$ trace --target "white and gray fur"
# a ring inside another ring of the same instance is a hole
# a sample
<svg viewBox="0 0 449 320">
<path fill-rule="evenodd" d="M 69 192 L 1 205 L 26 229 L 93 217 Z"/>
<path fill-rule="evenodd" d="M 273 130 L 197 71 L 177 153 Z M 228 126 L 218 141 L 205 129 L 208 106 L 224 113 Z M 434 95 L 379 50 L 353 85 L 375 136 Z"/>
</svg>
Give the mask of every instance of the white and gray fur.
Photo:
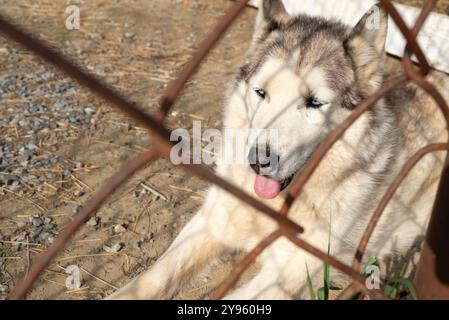
<svg viewBox="0 0 449 320">
<path fill-rule="evenodd" d="M 245 62 L 230 89 L 224 112 L 224 124 L 226 128 L 237 128 L 245 132 L 252 128 L 273 128 L 279 131 L 279 145 L 273 146 L 280 159 L 276 179 L 283 179 L 299 172 L 309 157 L 329 132 L 350 115 L 355 106 L 381 86 L 387 76 L 384 44 L 387 28 L 387 14 L 378 7 L 371 9 L 352 30 L 341 23 L 302 15 L 294 17 L 288 16 L 280 0 L 265 0 L 257 21 L 256 32 Z M 428 143 L 443 142 L 447 140 L 443 116 L 431 98 L 413 85 L 408 85 L 379 100 L 371 110 L 362 115 L 325 157 L 292 207 L 289 217 L 306 228 L 302 238 L 326 252 L 329 241 L 329 227 L 331 231 L 330 247 L 332 255 L 349 264 L 365 227 L 379 200 L 406 160 L 416 151 Z M 277 227 L 276 223 L 217 187 L 212 186 L 201 209 L 181 232 L 169 248 L 150 269 L 116 292 L 110 298 L 129 299 L 171 298 L 178 289 L 209 263 L 226 252 L 238 250 L 248 251 Z M 427 155 L 410 174 L 386 209 L 371 240 L 365 257 L 375 256 L 386 261 L 406 255 L 425 232 L 442 167 L 444 153 Z M 311 274 L 317 277 L 322 269 L 322 262 L 294 245 L 284 238 L 280 238 L 259 256 L 260 271 L 244 285 L 230 292 L 226 299 L 276 299 L 305 298 L 306 263 Z M 253 196 L 253 183 L 256 175 L 248 165 L 219 165 L 216 172 Z M 434 73 L 429 78 L 447 95 L 449 84 L 445 75 Z M 276 199 L 264 202 L 275 209 L 279 209 L 286 195 L 285 189 Z M 320 108 L 311 108 L 306 105 L 307 98 L 312 95 L 324 103 Z M 373 14 L 380 14 L 378 27 L 373 31 L 367 25 Z M 263 100 L 255 92 L 256 87 L 265 90 L 267 97 Z"/>
</svg>

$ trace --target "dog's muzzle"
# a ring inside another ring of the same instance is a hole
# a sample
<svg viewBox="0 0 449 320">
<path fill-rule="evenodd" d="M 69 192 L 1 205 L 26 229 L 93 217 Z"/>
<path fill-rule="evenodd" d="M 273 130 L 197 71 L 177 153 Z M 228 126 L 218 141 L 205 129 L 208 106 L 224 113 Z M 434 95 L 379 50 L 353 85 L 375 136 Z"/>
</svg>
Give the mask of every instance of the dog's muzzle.
<svg viewBox="0 0 449 320">
<path fill-rule="evenodd" d="M 249 165 L 256 174 L 254 185 L 254 191 L 261 199 L 272 199 L 278 196 L 280 192 L 286 188 L 292 180 L 294 176 L 294 174 L 284 179 L 276 179 L 275 176 L 278 171 L 280 157 L 270 149 L 268 145 L 261 150 L 257 146 L 250 149 L 248 156 Z"/>
</svg>

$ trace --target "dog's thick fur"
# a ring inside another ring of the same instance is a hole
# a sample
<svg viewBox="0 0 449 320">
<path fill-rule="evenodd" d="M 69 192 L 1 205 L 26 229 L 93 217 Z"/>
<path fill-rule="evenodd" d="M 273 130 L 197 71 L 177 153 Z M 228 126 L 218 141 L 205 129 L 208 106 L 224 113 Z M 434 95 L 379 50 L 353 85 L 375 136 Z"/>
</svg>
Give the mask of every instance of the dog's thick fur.
<svg viewBox="0 0 449 320">
<path fill-rule="evenodd" d="M 279 169 L 274 178 L 281 180 L 298 172 L 326 135 L 351 114 L 352 109 L 366 97 L 380 87 L 387 76 L 385 45 L 388 15 L 377 6 L 370 10 L 353 29 L 336 22 L 302 15 L 290 17 L 279 0 L 265 0 L 259 14 L 255 35 L 245 63 L 231 87 L 224 113 L 225 128 L 237 128 L 245 132 L 252 128 L 274 128 L 279 130 L 279 144 L 274 150 L 279 156 Z M 381 99 L 352 126 L 327 154 L 292 207 L 289 217 L 306 228 L 302 238 L 326 252 L 329 242 L 332 255 L 350 265 L 356 247 L 371 215 L 381 197 L 407 159 L 421 147 L 429 143 L 446 142 L 445 123 L 441 113 L 431 98 L 413 85 L 408 85 Z M 201 209 L 181 232 L 170 247 L 149 270 L 115 293 L 109 298 L 132 299 L 171 298 L 177 289 L 211 261 L 228 251 L 235 250 L 249 251 L 261 240 L 277 228 L 276 223 L 217 187 L 212 186 Z M 425 157 L 409 175 L 384 213 L 369 244 L 365 257 L 385 258 L 392 255 L 405 253 L 425 231 L 442 169 L 444 152 Z M 258 259 L 261 269 L 251 280 L 228 294 L 228 299 L 277 299 L 301 297 L 305 296 L 306 263 L 311 274 L 318 274 L 322 267 L 322 262 L 283 238 L 278 238 Z M 218 165 L 217 173 L 254 196 L 253 186 L 256 175 L 249 165 Z M 429 78 L 446 94 L 449 84 L 444 75 L 433 72 Z M 273 200 L 262 200 L 271 207 L 279 209 L 286 195 L 285 190 Z M 324 104 L 316 109 L 306 105 L 306 99 L 312 95 Z M 253 89 L 264 89 L 267 95 L 264 100 Z M 368 27 L 371 18 L 377 19 L 378 24 L 375 29 Z"/>
</svg>

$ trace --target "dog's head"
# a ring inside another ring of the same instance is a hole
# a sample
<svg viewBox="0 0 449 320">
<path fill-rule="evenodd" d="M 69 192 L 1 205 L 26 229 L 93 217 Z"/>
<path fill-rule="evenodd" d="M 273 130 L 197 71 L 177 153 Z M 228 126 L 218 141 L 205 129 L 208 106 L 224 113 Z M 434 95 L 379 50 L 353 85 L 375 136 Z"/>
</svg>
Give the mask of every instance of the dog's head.
<svg viewBox="0 0 449 320">
<path fill-rule="evenodd" d="M 244 97 L 246 110 L 251 129 L 274 129 L 278 133 L 275 140 L 267 135 L 250 138 L 248 159 L 252 168 L 257 174 L 255 185 L 255 191 L 260 197 L 268 199 L 276 197 L 289 183 L 294 175 L 304 164 L 326 135 L 347 117 L 353 108 L 381 85 L 383 78 L 383 66 L 385 58 L 385 43 L 387 28 L 387 13 L 376 5 L 367 12 L 353 29 L 337 22 L 303 15 L 290 17 L 280 0 L 265 0 L 259 16 L 256 34 L 247 61 L 240 70 L 239 81 L 244 87 Z"/>
</svg>

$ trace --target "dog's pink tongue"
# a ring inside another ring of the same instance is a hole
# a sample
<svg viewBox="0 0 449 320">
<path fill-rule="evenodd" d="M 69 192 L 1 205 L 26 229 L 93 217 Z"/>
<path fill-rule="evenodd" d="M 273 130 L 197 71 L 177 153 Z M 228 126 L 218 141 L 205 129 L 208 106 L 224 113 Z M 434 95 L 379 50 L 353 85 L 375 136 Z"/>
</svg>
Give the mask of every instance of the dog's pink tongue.
<svg viewBox="0 0 449 320">
<path fill-rule="evenodd" d="M 255 193 L 260 197 L 264 199 L 272 199 L 274 198 L 280 193 L 281 189 L 281 182 L 257 175 L 255 180 L 254 187 Z"/>
</svg>

